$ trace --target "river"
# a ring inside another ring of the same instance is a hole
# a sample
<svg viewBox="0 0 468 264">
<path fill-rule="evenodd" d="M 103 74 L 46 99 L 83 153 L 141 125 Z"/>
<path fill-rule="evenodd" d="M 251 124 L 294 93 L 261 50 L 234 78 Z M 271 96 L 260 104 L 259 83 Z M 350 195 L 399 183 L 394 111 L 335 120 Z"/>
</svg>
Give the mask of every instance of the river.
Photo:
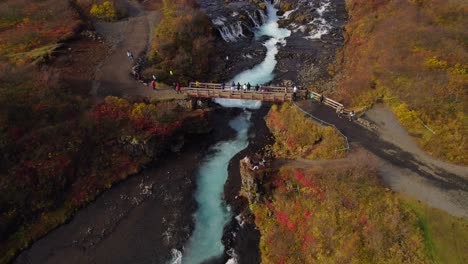
<svg viewBox="0 0 468 264">
<path fill-rule="evenodd" d="M 223 196 L 224 187 L 228 174 L 229 161 L 239 152 L 248 146 L 248 131 L 250 123 L 251 112 L 245 111 L 230 122 L 230 126 L 237 131 L 237 135 L 235 139 L 219 143 L 213 147 L 212 153 L 207 156 L 197 172 L 197 188 L 195 196 L 198 206 L 195 216 L 195 229 L 183 254 L 177 250 L 173 250 L 173 259 L 170 263 L 198 264 L 223 255 L 225 248 L 221 241 L 223 234 L 224 228 L 232 216 L 229 208 L 224 201 Z M 269 36 L 269 39 L 263 44 L 267 49 L 266 57 L 262 62 L 251 69 L 241 72 L 230 81 L 244 83 L 249 83 L 253 85 L 267 83 L 274 78 L 273 72 L 277 62 L 275 57 L 278 52 L 278 45 L 286 45 L 286 38 L 292 33 L 288 30 L 280 28 L 277 22 L 280 18 L 276 15 L 277 9 L 267 2 L 267 9 L 268 17 L 266 22 L 255 31 L 255 37 Z M 235 107 L 257 109 L 261 106 L 260 102 L 223 99 L 217 99 L 216 102 L 226 107 Z M 230 250 L 231 258 L 227 263 L 236 263 L 236 253 Z"/>
</svg>

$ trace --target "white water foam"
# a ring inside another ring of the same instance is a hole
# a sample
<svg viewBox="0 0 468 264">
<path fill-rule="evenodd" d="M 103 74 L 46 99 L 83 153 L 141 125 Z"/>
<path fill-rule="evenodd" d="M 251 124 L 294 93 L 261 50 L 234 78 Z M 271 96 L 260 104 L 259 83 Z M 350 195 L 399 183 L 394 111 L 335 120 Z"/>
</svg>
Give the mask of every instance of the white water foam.
<svg viewBox="0 0 468 264">
<path fill-rule="evenodd" d="M 249 100 L 227 99 L 225 98 L 217 98 L 213 100 L 224 107 L 230 108 L 234 108 L 253 109 L 259 109 L 261 106 L 261 101 Z"/>
<path fill-rule="evenodd" d="M 171 260 L 167 263 L 170 264 L 182 264 L 182 252 L 176 249 L 172 249 L 171 252 Z"/>
<path fill-rule="evenodd" d="M 332 27 L 328 21 L 324 18 L 324 14 L 329 11 L 330 11 L 331 5 L 331 4 L 330 0 L 326 0 L 322 1 L 320 6 L 317 10 L 319 17 L 308 23 L 315 26 L 315 29 L 311 31 L 309 36 L 303 38 L 310 40 L 315 40 L 320 39 L 325 35 L 329 34 L 332 28 Z"/>
<path fill-rule="evenodd" d="M 295 9 L 287 11 L 283 14 L 283 18 L 285 19 L 289 19 L 289 17 L 290 15 L 298 10 L 298 8 Z"/>
<path fill-rule="evenodd" d="M 227 264 L 238 264 L 238 257 L 235 251 L 232 248 L 228 250 L 227 253 L 231 258 L 225 263 Z"/>
</svg>

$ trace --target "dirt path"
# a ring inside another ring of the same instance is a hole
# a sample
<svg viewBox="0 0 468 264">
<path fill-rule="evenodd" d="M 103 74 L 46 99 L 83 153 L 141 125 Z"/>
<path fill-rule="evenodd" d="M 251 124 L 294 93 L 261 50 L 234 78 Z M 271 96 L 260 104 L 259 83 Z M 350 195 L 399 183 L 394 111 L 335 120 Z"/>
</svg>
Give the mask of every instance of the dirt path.
<svg viewBox="0 0 468 264">
<path fill-rule="evenodd" d="M 443 169 L 450 173 L 456 174 L 468 180 L 468 167 L 459 166 L 438 160 L 430 156 L 421 149 L 411 137 L 408 133 L 399 123 L 396 116 L 383 104 L 378 104 L 368 111 L 366 113 L 366 119 L 368 119 L 377 125 L 379 135 L 385 140 L 411 153 L 424 163 Z"/>
<path fill-rule="evenodd" d="M 96 96 L 103 97 L 110 95 L 129 98 L 140 97 L 165 99 L 166 98 L 183 98 L 183 95 L 178 95 L 171 89 L 159 89 L 155 92 L 149 87 L 140 82 L 134 80 L 130 70 L 135 62 L 127 57 L 126 51 L 130 50 L 136 58 L 140 56 L 145 56 L 150 46 L 152 30 L 160 20 L 160 13 L 157 11 L 146 11 L 135 1 L 124 1 L 129 15 L 128 19 L 112 23 L 104 22 L 97 23 L 96 28 L 97 33 L 104 38 L 111 48 L 106 59 L 96 68 L 96 79 L 93 83 L 91 94 Z"/>
<path fill-rule="evenodd" d="M 337 117 L 333 109 L 310 101 L 304 101 L 298 103 L 304 110 L 325 121 L 336 125 L 338 129 L 347 136 L 352 146 L 360 145 L 372 154 L 377 162 L 377 168 L 385 183 L 392 189 L 425 202 L 431 206 L 442 209 L 453 215 L 468 217 L 468 168 L 445 163 L 434 159 L 428 156 L 413 142 L 411 138 L 399 124 L 393 114 L 383 107 L 374 109 L 368 113 L 369 119 L 378 121 L 378 130 L 370 131 L 355 123 Z"/>
</svg>

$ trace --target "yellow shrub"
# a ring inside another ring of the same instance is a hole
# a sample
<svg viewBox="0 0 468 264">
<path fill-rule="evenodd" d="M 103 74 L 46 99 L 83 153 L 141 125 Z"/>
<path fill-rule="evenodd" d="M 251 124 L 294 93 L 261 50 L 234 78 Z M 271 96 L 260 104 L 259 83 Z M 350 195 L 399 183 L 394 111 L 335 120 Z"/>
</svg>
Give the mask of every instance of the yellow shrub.
<svg viewBox="0 0 468 264">
<path fill-rule="evenodd" d="M 115 8 L 113 4 L 109 1 L 106 1 L 101 4 L 93 4 L 90 11 L 90 14 L 95 17 L 107 20 L 113 20 L 117 18 L 117 13 Z"/>
<path fill-rule="evenodd" d="M 434 57 L 427 58 L 425 62 L 426 66 L 430 68 L 438 68 L 442 69 L 447 67 L 447 62 L 442 60 L 436 59 L 438 58 L 434 56 Z"/>
</svg>

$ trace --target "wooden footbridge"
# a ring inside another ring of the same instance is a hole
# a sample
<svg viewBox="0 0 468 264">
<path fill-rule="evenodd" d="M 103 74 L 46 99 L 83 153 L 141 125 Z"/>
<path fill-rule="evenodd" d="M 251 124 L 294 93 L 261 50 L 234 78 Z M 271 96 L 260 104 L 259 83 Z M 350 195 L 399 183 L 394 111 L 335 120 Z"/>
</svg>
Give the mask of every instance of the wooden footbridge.
<svg viewBox="0 0 468 264">
<path fill-rule="evenodd" d="M 335 109 L 342 109 L 345 115 L 349 114 L 349 110 L 345 110 L 343 104 L 315 92 L 310 92 L 304 89 L 298 89 L 295 96 L 292 87 L 260 86 L 257 91 L 255 87 L 251 87 L 250 90 L 243 90 L 242 85 L 239 90 L 237 84 L 233 87 L 229 84 L 224 85 L 217 83 L 207 83 L 191 82 L 188 87 L 182 88 L 182 91 L 188 96 L 194 98 L 223 98 L 230 99 L 253 100 L 276 102 L 284 102 L 298 100 L 309 99 L 321 102 L 322 103 Z"/>
<path fill-rule="evenodd" d="M 237 86 L 232 87 L 227 83 L 223 89 L 222 84 L 214 83 L 205 83 L 191 82 L 188 87 L 182 88 L 182 91 L 186 93 L 188 96 L 196 98 L 223 98 L 230 99 L 253 100 L 276 102 L 281 102 L 292 101 L 295 99 L 303 99 L 307 98 L 308 90 L 298 89 L 294 98 L 293 87 L 259 86 L 257 91 L 254 86 L 250 87 L 250 90 L 243 90 L 242 85 L 239 90 Z"/>
</svg>

